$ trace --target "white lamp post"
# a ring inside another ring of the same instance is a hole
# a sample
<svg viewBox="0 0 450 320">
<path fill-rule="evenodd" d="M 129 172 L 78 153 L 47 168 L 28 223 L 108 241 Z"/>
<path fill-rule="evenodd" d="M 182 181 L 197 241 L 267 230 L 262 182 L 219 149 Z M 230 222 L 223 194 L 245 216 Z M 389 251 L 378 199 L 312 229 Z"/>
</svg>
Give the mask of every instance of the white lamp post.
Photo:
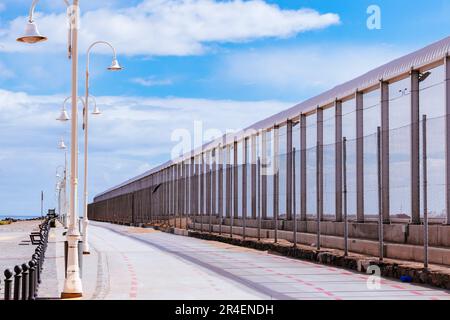
<svg viewBox="0 0 450 320">
<path fill-rule="evenodd" d="M 78 259 L 78 243 L 80 234 L 76 226 L 76 219 L 78 215 L 78 161 L 77 153 L 78 147 L 77 124 L 77 109 L 78 89 L 77 85 L 78 77 L 77 73 L 78 69 L 78 24 L 79 0 L 74 0 L 68 14 L 70 19 L 69 24 L 69 56 L 72 61 L 72 82 L 71 99 L 72 103 L 71 118 L 71 173 L 70 178 L 71 182 L 70 199 L 71 207 L 69 229 L 67 234 L 68 244 L 68 254 L 67 273 L 62 294 L 62 298 L 72 298 L 81 297 L 83 292 Z M 33 0 L 29 14 L 28 24 L 25 30 L 25 35 L 16 40 L 20 42 L 33 43 L 44 41 L 48 39 L 40 34 L 33 19 L 34 10 L 39 0 Z M 66 5 L 70 5 L 69 1 L 65 1 Z"/>
<path fill-rule="evenodd" d="M 84 126 L 84 171 L 84 204 L 83 211 L 84 209 L 83 218 L 83 254 L 89 254 L 90 250 L 88 240 L 88 227 L 89 223 L 88 218 L 88 154 L 88 122 L 89 114 L 88 110 L 89 102 L 89 75 L 90 57 L 90 53 L 93 47 L 97 45 L 102 44 L 107 45 L 112 50 L 113 54 L 113 58 L 111 66 L 108 67 L 108 70 L 113 71 L 118 71 L 122 69 L 117 60 L 116 52 L 113 46 L 109 42 L 103 41 L 96 41 L 90 45 L 87 51 L 86 57 L 86 74 L 85 91 L 85 95 Z M 95 108 L 92 114 L 101 114 L 95 102 Z"/>
<path fill-rule="evenodd" d="M 62 122 L 64 122 L 70 120 L 66 110 L 66 104 L 70 99 L 71 101 L 71 97 L 69 96 L 64 100 L 61 111 L 60 115 L 55 119 Z M 61 137 L 60 143 L 59 141 L 58 148 L 61 149 L 66 149 L 66 145 Z M 81 97 L 77 99 L 82 103 L 83 107 L 83 111 L 86 107 L 85 103 Z M 94 98 L 94 113 L 96 109 L 97 111 L 98 112 L 99 112 Z M 79 218 L 77 215 L 76 220 L 76 224 L 79 225 Z M 65 151 L 65 156 L 67 155 L 67 151 Z M 77 155 L 79 155 L 79 152 L 77 152 Z"/>
<path fill-rule="evenodd" d="M 60 141 L 58 144 L 58 149 L 63 150 L 64 150 L 64 170 L 62 183 L 63 189 L 63 218 L 63 223 L 65 228 L 67 228 L 67 216 L 68 212 L 67 201 L 67 194 L 66 190 L 67 184 L 67 148 L 63 139 L 62 137 Z"/>
<path fill-rule="evenodd" d="M 56 178 L 61 180 L 57 181 L 57 190 L 59 215 L 62 217 L 62 222 L 65 228 L 66 226 L 66 215 L 67 211 L 66 188 L 66 162 L 64 166 L 61 165 L 57 167 L 56 172 Z M 63 170 L 62 174 L 59 174 L 58 171 L 59 168 L 62 168 Z M 64 144 L 63 140 L 60 141 Z"/>
</svg>

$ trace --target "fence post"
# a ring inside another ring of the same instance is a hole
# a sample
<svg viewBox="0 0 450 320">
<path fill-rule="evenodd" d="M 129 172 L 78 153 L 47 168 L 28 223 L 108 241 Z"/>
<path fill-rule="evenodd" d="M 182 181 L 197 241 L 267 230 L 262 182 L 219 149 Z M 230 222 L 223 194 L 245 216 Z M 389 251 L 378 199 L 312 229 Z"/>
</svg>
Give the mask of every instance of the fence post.
<svg viewBox="0 0 450 320">
<path fill-rule="evenodd" d="M 342 203 L 343 203 L 344 226 L 344 256 L 348 256 L 348 223 L 347 202 L 347 167 L 346 163 L 347 159 L 347 152 L 346 145 L 347 141 L 346 137 L 343 137 L 342 148 L 342 175 L 343 199 Z"/>
<path fill-rule="evenodd" d="M 321 142 L 317 141 L 316 148 L 316 249 L 319 250 L 321 246 L 320 241 L 321 212 L 320 208 L 321 204 L 321 190 L 320 192 L 321 185 L 320 178 L 321 180 L 320 165 L 320 143 Z"/>
<path fill-rule="evenodd" d="M 21 281 L 22 276 L 21 274 L 22 270 L 20 266 L 16 265 L 14 268 L 15 275 L 14 276 L 14 300 L 20 300 Z"/>
<path fill-rule="evenodd" d="M 273 143 L 272 166 L 274 171 L 273 174 L 273 215 L 275 224 L 274 233 L 274 243 L 278 243 L 278 232 L 279 210 L 279 130 L 277 124 L 273 128 Z"/>
<path fill-rule="evenodd" d="M 249 138 L 244 138 L 242 144 L 243 163 L 242 164 L 242 203 L 241 201 L 242 206 L 243 228 L 243 230 L 242 237 L 244 241 L 246 238 L 246 232 L 247 220 L 246 222 L 247 214 L 247 168 L 249 160 L 248 157 L 248 148 Z"/>
<path fill-rule="evenodd" d="M 381 128 L 377 126 L 377 167 L 378 175 L 377 173 L 378 179 L 378 198 L 379 216 L 379 220 L 378 222 L 379 226 L 378 230 L 379 242 L 379 261 L 383 261 L 384 252 L 383 235 L 383 214 L 382 187 L 382 183 L 383 185 L 381 170 L 382 170 L 381 139 Z"/>
<path fill-rule="evenodd" d="M 291 158 L 292 164 L 292 177 L 291 181 L 292 185 L 292 201 L 293 233 L 293 239 L 294 245 L 293 243 L 294 248 L 297 247 L 297 229 L 296 208 L 296 163 L 295 159 L 296 155 L 296 148 L 294 147 L 291 152 L 292 152 Z"/>
<path fill-rule="evenodd" d="M 261 239 L 261 186 L 261 160 L 259 156 L 258 155 L 257 165 L 257 169 L 258 189 L 258 214 L 258 222 L 257 227 L 258 225 L 257 233 L 257 237 L 259 242 Z"/>
<path fill-rule="evenodd" d="M 13 274 L 9 269 L 6 269 L 4 272 L 5 279 L 4 281 L 5 289 L 4 296 L 4 300 L 11 300 L 11 292 L 12 286 L 11 288 L 12 281 L 11 276 L 12 278 Z"/>
<path fill-rule="evenodd" d="M 22 300 L 27 300 L 28 298 L 28 277 L 29 273 L 28 272 L 29 268 L 27 264 L 28 263 L 23 263 L 22 266 Z"/>
<path fill-rule="evenodd" d="M 427 191 L 427 133 L 427 126 L 426 124 L 427 120 L 427 116 L 423 114 L 422 121 L 422 129 L 423 139 L 422 143 L 423 163 L 423 205 L 424 241 L 424 268 L 427 269 L 428 267 L 428 241 L 429 243 L 428 234 L 428 224 Z"/>
</svg>

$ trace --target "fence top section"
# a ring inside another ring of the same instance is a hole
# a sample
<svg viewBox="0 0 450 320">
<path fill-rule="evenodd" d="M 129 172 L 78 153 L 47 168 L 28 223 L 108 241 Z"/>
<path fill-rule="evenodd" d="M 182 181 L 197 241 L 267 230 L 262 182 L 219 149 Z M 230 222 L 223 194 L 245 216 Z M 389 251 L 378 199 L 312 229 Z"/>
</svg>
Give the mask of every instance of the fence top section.
<svg viewBox="0 0 450 320">
<path fill-rule="evenodd" d="M 189 158 L 203 151 L 222 145 L 228 144 L 235 140 L 239 140 L 249 135 L 249 132 L 256 132 L 267 129 L 279 124 L 286 122 L 286 120 L 295 118 L 304 113 L 312 112 L 319 107 L 325 106 L 330 104 L 337 100 L 341 100 L 359 91 L 363 91 L 378 85 L 380 81 L 387 81 L 408 73 L 412 70 L 416 70 L 432 64 L 437 63 L 449 55 L 450 51 L 450 36 L 449 36 L 424 48 L 394 60 L 388 63 L 370 71 L 354 79 L 333 88 L 321 94 L 311 98 L 292 107 L 260 121 L 238 132 L 225 135 L 183 155 L 176 159 L 168 161 L 152 169 L 107 190 L 97 195 L 94 199 L 94 201 L 106 199 L 108 193 L 126 186 L 174 164 Z"/>
</svg>

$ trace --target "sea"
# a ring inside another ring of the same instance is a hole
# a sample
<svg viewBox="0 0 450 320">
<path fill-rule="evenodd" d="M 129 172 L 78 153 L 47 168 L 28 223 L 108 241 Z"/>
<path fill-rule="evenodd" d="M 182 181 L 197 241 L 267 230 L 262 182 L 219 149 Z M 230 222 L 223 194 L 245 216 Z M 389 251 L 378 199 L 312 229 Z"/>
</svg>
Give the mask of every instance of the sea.
<svg viewBox="0 0 450 320">
<path fill-rule="evenodd" d="M 0 215 L 0 220 L 2 220 L 6 218 L 11 218 L 19 220 L 24 220 L 38 218 L 41 216 L 39 215 L 32 216 L 18 215 Z"/>
</svg>

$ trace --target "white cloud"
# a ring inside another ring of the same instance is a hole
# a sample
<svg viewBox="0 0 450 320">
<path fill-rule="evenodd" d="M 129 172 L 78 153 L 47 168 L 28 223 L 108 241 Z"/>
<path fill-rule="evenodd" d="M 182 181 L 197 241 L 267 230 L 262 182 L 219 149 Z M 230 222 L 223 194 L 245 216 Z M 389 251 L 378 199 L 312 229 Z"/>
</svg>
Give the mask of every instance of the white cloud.
<svg viewBox="0 0 450 320">
<path fill-rule="evenodd" d="M 169 79 L 158 79 L 152 76 L 148 77 L 140 77 L 131 79 L 131 82 L 138 84 L 142 86 L 148 87 L 157 86 L 164 86 L 173 84 L 173 80 Z"/>
<path fill-rule="evenodd" d="M 194 121 L 203 121 L 203 130 L 217 129 L 223 132 L 228 129 L 240 129 L 291 106 L 294 103 L 275 101 L 235 101 L 177 98 L 107 97 L 96 97 L 97 103 L 104 113 L 100 117 L 90 117 L 90 195 L 92 196 L 166 161 L 170 158 L 172 148 L 178 143 L 171 140 L 171 134 L 174 130 L 182 128 L 190 132 L 194 129 Z M 10 213 L 11 209 L 20 209 L 20 212 L 38 212 L 39 201 L 35 201 L 34 195 L 43 190 L 48 194 L 53 194 L 55 182 L 54 178 L 56 166 L 63 163 L 63 155 L 56 145 L 62 135 L 69 144 L 69 123 L 61 124 L 55 120 L 65 96 L 61 95 L 43 96 L 35 96 L 24 93 L 0 90 L 0 156 L 0 179 L 2 183 L 0 195 L 0 214 Z M 82 138 L 80 140 L 79 151 L 83 150 Z M 83 172 L 82 165 L 79 172 Z"/>
<path fill-rule="evenodd" d="M 7 79 L 13 78 L 15 75 L 15 73 L 3 63 L 0 60 L 0 78 Z"/>
<path fill-rule="evenodd" d="M 271 48 L 240 52 L 226 56 L 218 71 L 217 76 L 234 84 L 265 88 L 269 88 L 291 93 L 296 91 L 297 97 L 304 96 L 309 99 L 312 92 L 318 93 L 352 79 L 405 53 L 408 49 L 379 45 L 349 45 L 343 44 L 333 45 L 329 43 L 322 46 L 301 46 L 278 48 Z"/>
<path fill-rule="evenodd" d="M 97 9 L 82 13 L 80 39 L 83 48 L 95 40 L 104 39 L 113 42 L 120 52 L 130 55 L 188 55 L 202 53 L 210 42 L 239 42 L 268 37 L 289 37 L 305 31 L 320 29 L 338 24 L 340 20 L 338 14 L 328 13 L 322 14 L 310 9 L 287 10 L 261 0 L 251 0 L 247 1 L 237 0 L 226 1 L 204 0 L 145 0 L 135 6 L 121 9 Z M 66 43 L 65 14 L 37 14 L 36 20 L 42 33 L 49 37 L 49 41 L 38 46 L 39 50 L 48 51 L 62 50 Z M 26 18 L 22 16 L 12 20 L 7 28 L 0 31 L 0 42 L 5 42 L 6 51 L 25 51 L 30 49 L 22 44 L 15 43 L 15 38 L 23 32 Z"/>
</svg>

